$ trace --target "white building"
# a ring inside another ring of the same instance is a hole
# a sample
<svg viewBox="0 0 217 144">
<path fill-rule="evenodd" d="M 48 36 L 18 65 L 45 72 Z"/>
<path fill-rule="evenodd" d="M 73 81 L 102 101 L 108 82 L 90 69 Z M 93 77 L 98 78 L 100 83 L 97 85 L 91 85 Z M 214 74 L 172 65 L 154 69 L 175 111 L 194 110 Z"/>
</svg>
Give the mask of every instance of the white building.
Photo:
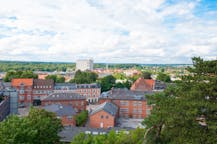
<svg viewBox="0 0 217 144">
<path fill-rule="evenodd" d="M 76 70 L 79 70 L 84 71 L 88 70 L 92 71 L 93 69 L 93 60 L 91 59 L 83 59 L 81 60 L 77 60 L 76 63 Z"/>
</svg>

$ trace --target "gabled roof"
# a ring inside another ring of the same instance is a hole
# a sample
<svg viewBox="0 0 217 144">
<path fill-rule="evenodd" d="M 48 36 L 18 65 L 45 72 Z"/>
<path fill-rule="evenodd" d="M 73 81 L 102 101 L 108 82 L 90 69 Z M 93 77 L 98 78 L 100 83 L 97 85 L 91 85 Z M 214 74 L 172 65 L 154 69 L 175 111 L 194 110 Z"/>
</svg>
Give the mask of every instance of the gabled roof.
<svg viewBox="0 0 217 144">
<path fill-rule="evenodd" d="M 34 79 L 33 82 L 34 86 L 53 86 L 54 85 L 54 81 L 51 79 L 46 80 L 42 79 Z"/>
<path fill-rule="evenodd" d="M 103 110 L 113 116 L 115 116 L 118 110 L 118 107 L 114 104 L 110 102 L 105 102 L 101 104 L 93 110 L 90 114 L 91 115 L 92 115 L 102 110 Z"/>
<path fill-rule="evenodd" d="M 14 78 L 16 79 L 12 79 L 11 85 L 14 86 L 21 86 L 19 85 L 24 84 L 26 86 L 32 86 L 33 84 L 33 78 Z"/>
<path fill-rule="evenodd" d="M 48 105 L 43 107 L 43 109 L 45 109 L 47 111 L 56 113 L 57 116 L 71 116 L 76 115 L 75 109 L 72 108 L 72 106 L 65 105 L 61 105 L 53 104 L 52 105 Z"/>
<path fill-rule="evenodd" d="M 126 100 L 146 100 L 145 94 L 152 94 L 152 92 L 148 92 L 136 91 L 129 90 L 126 88 L 116 88 L 112 89 L 110 91 L 104 92 L 100 95 L 99 99 L 111 99 Z"/>
<path fill-rule="evenodd" d="M 46 101 L 46 100 L 50 101 L 55 100 L 53 101 L 58 100 L 76 100 L 80 99 L 83 100 L 84 99 L 85 101 L 86 98 L 77 93 L 69 92 L 65 92 L 67 93 L 53 93 L 49 95 L 49 96 L 42 100 L 42 101 Z"/>
<path fill-rule="evenodd" d="M 154 87 L 155 81 L 152 79 L 145 79 L 141 77 L 139 78 L 135 81 L 131 87 L 131 90 L 140 91 L 150 91 L 154 89 Z"/>
</svg>

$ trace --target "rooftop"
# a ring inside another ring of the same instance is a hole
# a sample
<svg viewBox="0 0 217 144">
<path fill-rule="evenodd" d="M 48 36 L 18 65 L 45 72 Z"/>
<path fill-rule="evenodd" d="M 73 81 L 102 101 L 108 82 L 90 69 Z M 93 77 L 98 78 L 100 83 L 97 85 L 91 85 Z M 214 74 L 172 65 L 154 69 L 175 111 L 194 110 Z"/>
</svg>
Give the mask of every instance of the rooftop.
<svg viewBox="0 0 217 144">
<path fill-rule="evenodd" d="M 32 86 L 33 84 L 33 78 L 14 78 L 16 79 L 12 79 L 11 85 L 14 86 L 21 86 L 19 85 L 24 84 L 26 86 Z"/>
<path fill-rule="evenodd" d="M 49 96 L 42 100 L 55 100 L 53 101 L 58 100 L 76 100 L 80 99 L 83 100 L 84 99 L 85 101 L 85 97 L 84 97 L 79 94 L 71 92 L 66 92 L 68 93 L 53 93 L 49 95 Z"/>
<path fill-rule="evenodd" d="M 46 80 L 42 79 L 34 79 L 33 82 L 34 86 L 51 86 L 49 85 L 53 86 L 54 85 L 54 81 L 50 79 Z"/>
<path fill-rule="evenodd" d="M 71 116 L 76 115 L 76 111 L 71 107 L 73 106 L 63 105 L 51 104 L 53 105 L 48 105 L 43 107 L 43 109 L 45 109 L 47 111 L 56 113 L 57 116 Z"/>
<path fill-rule="evenodd" d="M 145 94 L 152 94 L 152 92 L 148 92 L 134 91 L 129 90 L 125 88 L 113 88 L 115 89 L 111 89 L 110 91 L 105 92 L 100 95 L 100 99 L 103 98 L 114 99 L 129 100 L 146 100 Z"/>
<path fill-rule="evenodd" d="M 106 111 L 108 113 L 113 116 L 115 116 L 118 110 L 118 107 L 114 104 L 109 102 L 105 102 L 101 104 L 94 109 L 90 114 L 91 115 L 92 115 L 102 110 Z"/>
</svg>

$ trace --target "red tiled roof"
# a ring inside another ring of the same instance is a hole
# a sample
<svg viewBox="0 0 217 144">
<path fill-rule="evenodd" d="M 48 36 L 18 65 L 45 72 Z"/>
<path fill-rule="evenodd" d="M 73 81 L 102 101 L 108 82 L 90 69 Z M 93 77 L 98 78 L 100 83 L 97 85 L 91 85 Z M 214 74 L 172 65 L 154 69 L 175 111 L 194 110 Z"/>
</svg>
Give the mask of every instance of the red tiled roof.
<svg viewBox="0 0 217 144">
<path fill-rule="evenodd" d="M 140 91 L 149 91 L 153 90 L 154 85 L 155 81 L 152 79 L 145 79 L 141 77 L 139 78 L 135 81 L 131 87 L 131 90 Z"/>
<path fill-rule="evenodd" d="M 32 86 L 33 84 L 33 78 L 16 78 L 11 80 L 13 81 L 11 82 L 12 86 L 20 86 L 21 82 L 22 83 L 26 86 Z"/>
</svg>

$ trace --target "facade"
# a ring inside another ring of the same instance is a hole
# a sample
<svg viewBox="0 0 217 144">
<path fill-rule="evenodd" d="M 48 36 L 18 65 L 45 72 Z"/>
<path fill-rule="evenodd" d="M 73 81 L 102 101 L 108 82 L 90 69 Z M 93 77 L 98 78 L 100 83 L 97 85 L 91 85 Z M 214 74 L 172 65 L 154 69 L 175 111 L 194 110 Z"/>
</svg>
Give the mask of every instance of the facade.
<svg viewBox="0 0 217 144">
<path fill-rule="evenodd" d="M 75 92 L 85 97 L 88 102 L 89 103 L 93 103 L 98 102 L 98 99 L 101 93 L 101 89 L 100 85 L 96 84 L 77 84 L 77 86 Z"/>
<path fill-rule="evenodd" d="M 34 79 L 33 82 L 33 90 L 32 94 L 33 104 L 36 105 L 40 105 L 40 101 L 45 98 L 50 94 L 53 92 L 54 86 L 54 81 L 52 80 L 35 79 Z"/>
<path fill-rule="evenodd" d="M 17 90 L 18 94 L 18 102 L 20 107 L 24 107 L 29 106 L 31 105 L 33 101 L 32 97 L 33 87 L 33 79 L 31 78 L 18 78 L 16 79 L 12 79 L 11 86 Z"/>
<path fill-rule="evenodd" d="M 161 91 L 165 89 L 166 88 L 166 84 L 163 82 L 157 80 L 149 79 L 145 79 L 141 77 L 137 79 L 132 85 L 130 89 L 133 91 L 140 91 L 144 92 L 151 91 Z"/>
<path fill-rule="evenodd" d="M 99 97 L 101 93 L 101 89 L 100 85 L 96 84 L 81 84 L 65 83 L 56 83 L 54 87 L 54 92 L 57 93 L 77 93 L 84 97 L 85 98 L 87 102 L 91 103 L 93 102 L 97 102 Z"/>
<path fill-rule="evenodd" d="M 90 112 L 89 121 L 89 126 L 92 128 L 110 128 L 115 126 L 116 120 L 118 116 L 118 107 L 114 104 L 110 102 L 105 102 L 101 104 L 96 108 L 92 111 Z"/>
<path fill-rule="evenodd" d="M 9 114 L 10 112 L 10 101 L 8 96 L 3 96 L 3 93 L 0 97 L 0 121 L 4 120 Z"/>
<path fill-rule="evenodd" d="M 42 108 L 46 110 L 46 111 L 53 112 L 56 114 L 57 118 L 61 119 L 61 122 L 63 126 L 75 126 L 76 124 L 75 119 L 76 113 L 74 109 L 71 106 L 67 105 L 63 105 L 54 104 L 50 105 L 47 105 Z"/>
<path fill-rule="evenodd" d="M 79 70 L 84 71 L 88 70 L 92 71 L 93 69 L 93 60 L 91 59 L 83 59 L 81 60 L 77 60 L 76 63 L 76 70 Z"/>
<path fill-rule="evenodd" d="M 86 104 L 87 106 L 86 99 L 84 97 L 76 93 L 68 92 L 70 93 L 53 93 L 51 94 L 47 97 L 41 101 L 41 105 L 44 106 L 55 104 L 63 105 L 67 105 L 70 106 L 75 109 L 76 112 L 79 112 L 83 110 L 86 110 Z"/>
<path fill-rule="evenodd" d="M 135 118 L 142 119 L 146 117 L 147 115 L 147 111 L 150 110 L 146 108 L 148 108 L 147 103 L 144 92 L 134 91 L 133 91 L 126 89 L 112 89 L 112 90 L 102 93 L 99 99 L 99 102 L 100 104 L 106 102 L 111 102 L 118 106 L 119 113 L 119 117 L 128 118 Z"/>
</svg>

